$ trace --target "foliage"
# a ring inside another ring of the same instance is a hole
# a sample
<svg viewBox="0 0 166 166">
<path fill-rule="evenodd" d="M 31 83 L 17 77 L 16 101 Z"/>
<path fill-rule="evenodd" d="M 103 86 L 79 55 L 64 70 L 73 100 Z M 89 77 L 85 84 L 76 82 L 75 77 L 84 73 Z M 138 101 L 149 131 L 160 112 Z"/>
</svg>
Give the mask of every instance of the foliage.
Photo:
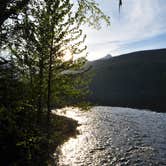
<svg viewBox="0 0 166 166">
<path fill-rule="evenodd" d="M 84 101 L 89 92 L 88 88 L 88 84 L 90 80 L 90 73 L 82 69 L 86 63 L 86 47 L 84 43 L 86 36 L 82 34 L 81 25 L 87 22 L 91 27 L 100 28 L 100 20 L 104 20 L 109 24 L 109 20 L 99 8 L 97 3 L 92 0 L 78 0 L 76 11 L 73 4 L 70 0 L 32 0 L 12 1 L 8 1 L 3 1 L 0 7 L 2 14 L 0 17 L 0 48 L 10 50 L 9 56 L 3 54 L 0 58 L 0 139 L 1 147 L 0 151 L 1 155 L 0 165 L 42 165 L 47 165 L 50 158 L 50 154 L 54 151 L 51 147 L 55 147 L 65 139 L 76 127 L 76 122 L 55 116 L 51 114 L 52 107 L 56 109 L 66 106 L 76 105 L 83 108 L 87 108 L 88 104 Z M 84 53 L 85 57 L 75 59 L 74 56 Z M 64 59 L 66 52 L 70 53 L 71 57 L 67 60 Z"/>
<path fill-rule="evenodd" d="M 18 107 L 16 110 L 12 109 L 12 112 L 8 113 L 8 111 L 4 108 L 0 108 L 0 124 L 1 122 L 0 131 L 0 151 L 1 157 L 0 161 L 1 165 L 21 165 L 19 166 L 26 165 L 47 165 L 49 161 L 50 163 L 52 158 L 50 156 L 48 159 L 48 153 L 52 154 L 57 146 L 67 139 L 69 135 L 74 135 L 76 130 L 77 124 L 75 121 L 62 117 L 51 115 L 51 131 L 50 129 L 51 136 L 49 140 L 47 138 L 45 124 L 46 126 L 46 117 L 43 113 L 40 123 L 36 123 L 34 118 L 36 115 L 35 111 L 30 107 L 32 106 L 22 105 L 22 108 Z M 48 150 L 48 143 L 49 141 L 49 148 Z M 51 162 L 56 162 L 54 160 Z"/>
</svg>

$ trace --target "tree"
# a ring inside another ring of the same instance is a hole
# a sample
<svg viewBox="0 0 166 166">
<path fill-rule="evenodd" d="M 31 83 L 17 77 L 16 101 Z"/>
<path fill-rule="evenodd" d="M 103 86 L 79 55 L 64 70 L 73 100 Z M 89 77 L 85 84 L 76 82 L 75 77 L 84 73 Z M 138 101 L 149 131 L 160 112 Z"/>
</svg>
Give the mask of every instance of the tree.
<svg viewBox="0 0 166 166">
<path fill-rule="evenodd" d="M 1 27 L 5 21 L 9 18 L 15 18 L 16 20 L 17 16 L 22 9 L 27 5 L 30 0 L 23 0 L 19 1 L 15 0 L 14 1 L 10 0 L 1 0 L 0 11 L 1 11 L 0 20 L 0 29 Z"/>
<path fill-rule="evenodd" d="M 38 112 L 42 112 L 44 105 L 42 107 L 43 99 L 47 96 L 41 91 L 45 91 L 43 86 L 46 84 L 46 74 L 48 77 L 47 88 L 48 92 L 47 97 L 47 108 L 50 113 L 51 105 L 50 100 L 52 95 L 51 94 L 51 86 L 53 71 L 56 75 L 60 75 L 59 73 L 69 69 L 77 67 L 78 68 L 85 63 L 85 59 L 82 58 L 83 62 L 74 60 L 70 60 L 70 62 L 63 62 L 62 59 L 67 46 L 72 55 L 80 53 L 86 49 L 86 47 L 80 49 L 79 45 L 83 43 L 85 39 L 85 35 L 83 38 L 81 43 L 78 39 L 82 35 L 82 31 L 83 30 L 79 29 L 80 25 L 86 21 L 86 17 L 85 15 L 88 5 L 92 13 L 98 13 L 94 17 L 94 19 L 98 19 L 99 16 L 106 20 L 108 23 L 107 17 L 105 17 L 103 13 L 100 12 L 95 3 L 91 3 L 84 1 L 78 1 L 79 4 L 78 11 L 73 13 L 72 8 L 73 4 L 68 1 L 64 1 L 61 6 L 59 1 L 42 1 L 44 2 L 37 5 L 43 5 L 43 9 L 37 8 L 36 4 L 32 4 L 31 8 L 26 9 L 26 13 L 22 15 L 23 20 L 21 26 L 26 28 L 21 30 L 14 40 L 10 47 L 18 62 L 16 63 L 23 63 L 20 70 L 29 70 L 29 78 L 32 87 L 32 79 L 33 81 L 37 74 L 39 79 L 38 86 L 33 86 L 38 88 L 39 90 L 36 95 L 38 98 Z M 18 40 L 20 34 L 22 34 L 22 39 Z M 96 27 L 99 23 L 99 19 L 95 24 Z M 36 70 L 33 77 L 32 76 L 34 69 Z M 75 41 L 78 41 L 74 44 L 71 44 Z M 90 25 L 93 23 L 89 20 Z M 70 75 L 65 75 L 64 78 Z M 80 65 L 78 65 L 78 61 Z"/>
<path fill-rule="evenodd" d="M 19 13 L 23 10 L 24 10 L 27 5 L 28 4 L 30 0 L 18 0 L 20 1 L 14 0 L 1 0 L 0 5 L 0 12 L 1 10 L 0 19 L 0 49 L 4 43 L 6 43 L 7 38 L 8 40 L 8 35 L 11 29 L 9 30 L 11 23 L 10 23 L 6 25 L 5 24 L 6 21 L 10 19 L 10 20 L 14 20 L 17 21 L 18 19 Z"/>
<path fill-rule="evenodd" d="M 29 1 L 29 5 L 25 5 L 20 12 L 18 11 L 19 18 L 10 18 L 15 20 L 11 25 L 9 21 L 3 22 L 2 29 L 3 27 L 2 35 L 4 31 L 7 35 L 7 40 L 3 43 L 7 49 L 10 49 L 11 56 L 7 59 L 5 56 L 1 57 L 1 64 L 12 62 L 12 76 L 17 73 L 14 77 L 18 79 L 9 79 L 4 75 L 0 78 L 4 78 L 6 82 L 10 82 L 15 81 L 22 94 L 16 92 L 13 85 L 9 85 L 11 88 L 9 93 L 14 90 L 14 94 L 19 98 L 15 104 L 9 110 L 8 105 L 10 101 L 7 94 L 6 103 L 1 105 L 0 110 L 0 122 L 4 123 L 4 117 L 8 117 L 7 122 L 8 126 L 12 126 L 10 131 L 16 133 L 14 138 L 12 140 L 16 149 L 19 147 L 20 154 L 24 154 L 25 159 L 28 163 L 33 160 L 34 161 L 35 156 L 39 156 L 41 150 L 45 143 L 49 143 L 50 136 L 51 116 L 51 108 L 53 107 L 57 108 L 70 105 L 74 105 L 80 102 L 82 97 L 83 99 L 88 92 L 88 86 L 87 81 L 90 79 L 88 73 L 84 70 L 82 68 L 86 62 L 85 58 L 74 59 L 74 55 L 86 51 L 86 46 L 84 45 L 85 35 L 82 34 L 81 25 L 87 22 L 93 27 L 100 28 L 100 19 L 104 19 L 109 24 L 109 20 L 99 8 L 96 2 L 92 0 L 78 0 L 77 3 L 76 10 L 73 10 L 73 3 L 69 0 L 43 0 L 39 1 L 34 0 Z M 11 134 L 5 130 L 1 135 L 3 141 L 4 139 L 3 135 L 7 136 Z M 70 53 L 71 57 L 67 60 L 64 59 L 66 52 Z M 10 1 L 12 5 L 16 5 L 17 1 Z M 43 118 L 47 123 L 47 129 L 43 123 Z M 42 126 L 44 126 L 45 131 L 43 132 Z M 14 101 L 14 96 L 12 96 L 12 101 Z M 45 136 L 47 133 L 47 140 Z"/>
<path fill-rule="evenodd" d="M 7 42 L 9 42 L 13 36 L 13 34 L 20 30 L 21 27 L 19 27 L 17 26 L 19 21 L 22 19 L 20 15 L 22 15 L 23 11 L 25 11 L 28 6 L 28 4 L 32 3 L 39 7 L 40 5 L 40 3 L 44 2 L 41 0 L 40 1 L 34 0 L 19 0 L 21 1 L 13 0 L 0 0 L 2 1 L 0 7 L 1 14 L 0 17 L 0 48 Z M 100 9 L 98 5 L 95 1 L 96 0 L 78 0 L 73 2 L 76 4 L 78 19 L 82 19 L 82 23 L 90 23 L 88 24 L 96 28 L 100 28 L 100 20 L 104 19 L 108 24 L 109 22 L 109 17 L 106 16 Z"/>
</svg>

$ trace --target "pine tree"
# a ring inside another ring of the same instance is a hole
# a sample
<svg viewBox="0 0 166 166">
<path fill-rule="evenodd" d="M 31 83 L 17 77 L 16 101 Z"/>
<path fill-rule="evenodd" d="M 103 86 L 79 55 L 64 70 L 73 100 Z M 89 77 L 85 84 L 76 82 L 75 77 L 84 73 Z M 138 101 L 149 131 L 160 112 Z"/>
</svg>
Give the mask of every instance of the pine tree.
<svg viewBox="0 0 166 166">
<path fill-rule="evenodd" d="M 65 106 L 65 102 L 67 104 L 74 102 L 74 96 L 76 97 L 81 96 L 81 88 L 85 90 L 83 95 L 84 97 L 87 91 L 87 87 L 85 83 L 80 79 L 80 74 L 73 76 L 73 74 L 63 74 L 64 71 L 69 70 L 77 70 L 81 68 L 86 62 L 85 58 L 74 60 L 73 57 L 75 54 L 79 54 L 86 50 L 86 46 L 79 47 L 84 44 L 83 43 L 85 39 L 85 35 L 82 34 L 82 30 L 79 28 L 81 24 L 81 19 L 79 22 L 77 13 L 72 13 L 71 11 L 72 5 L 69 0 L 63 1 L 63 3 L 59 1 L 52 1 L 50 0 L 43 3 L 43 9 L 30 10 L 26 10 L 22 24 L 25 28 L 21 31 L 22 37 L 20 40 L 14 40 L 14 44 L 9 45 L 13 55 L 15 55 L 15 59 L 23 72 L 23 77 L 29 81 L 30 88 L 32 94 L 30 98 L 33 99 L 34 103 L 32 103 L 38 110 L 39 116 L 47 106 L 47 119 L 49 123 L 51 109 L 51 105 L 54 105 L 55 108 Z M 70 52 L 71 57 L 67 62 L 63 59 L 65 55 L 66 50 Z M 74 84 L 74 79 L 77 84 L 79 79 L 80 86 Z M 69 100 L 67 96 L 72 97 Z M 35 20 L 30 17 L 34 16 Z M 83 88 L 80 83 L 84 84 Z M 29 16 L 26 15 L 29 13 Z"/>
<path fill-rule="evenodd" d="M 83 106 L 79 103 L 83 101 L 88 93 L 88 85 L 89 77 L 88 69 L 83 69 L 86 62 L 85 56 L 75 60 L 75 55 L 86 53 L 86 47 L 84 43 L 86 37 L 81 30 L 81 25 L 89 20 L 89 24 L 97 28 L 99 27 L 99 20 L 102 19 L 108 20 L 100 10 L 94 1 L 88 0 L 78 0 L 78 7 L 75 11 L 73 8 L 74 4 L 69 0 L 44 0 L 40 1 L 32 0 L 27 7 L 27 4 L 19 13 L 19 19 L 15 18 L 13 23 L 7 22 L 2 25 L 7 35 L 7 40 L 3 43 L 7 49 L 10 49 L 10 56 L 7 60 L 6 57 L 2 57 L 0 62 L 2 64 L 11 62 L 14 67 L 10 74 L 14 75 L 13 71 L 15 71 L 17 80 L 16 81 L 18 88 L 20 91 L 18 94 L 13 85 L 9 84 L 10 88 L 14 93 L 16 97 L 12 96 L 12 100 L 8 99 L 10 92 L 5 93 L 7 97 L 5 102 L 8 107 L 9 102 L 18 97 L 16 104 L 11 106 L 13 111 L 9 112 L 9 109 L 2 104 L 0 108 L 0 122 L 3 122 L 5 116 L 10 118 L 8 122 L 11 127 L 10 131 L 16 133 L 17 139 L 13 138 L 15 148 L 19 147 L 20 154 L 24 153 L 24 159 L 21 161 L 29 163 L 35 160 L 35 156 L 39 157 L 43 146 L 47 142 L 49 146 L 50 135 L 51 113 L 51 108 L 59 108 L 67 106 L 76 105 Z M 43 129 L 41 129 L 43 118 L 46 123 L 47 121 L 47 127 L 43 134 Z M 7 81 L 12 82 L 13 78 L 9 79 L 3 75 L 3 77 Z M 65 57 L 67 53 L 71 55 L 66 61 Z M 5 131 L 3 135 L 7 136 L 11 134 Z M 37 151 L 39 155 L 35 155 Z M 88 9 L 90 13 L 87 14 Z M 35 161 L 39 163 L 41 161 Z"/>
</svg>

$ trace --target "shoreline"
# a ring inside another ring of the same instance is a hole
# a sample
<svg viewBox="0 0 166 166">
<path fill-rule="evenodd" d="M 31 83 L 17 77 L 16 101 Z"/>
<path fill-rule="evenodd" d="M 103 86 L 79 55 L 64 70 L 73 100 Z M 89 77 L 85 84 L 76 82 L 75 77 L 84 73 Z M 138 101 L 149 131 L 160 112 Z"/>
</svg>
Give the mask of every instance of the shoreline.
<svg viewBox="0 0 166 166">
<path fill-rule="evenodd" d="M 49 152 L 50 154 L 49 163 L 53 165 L 54 164 L 56 164 L 58 160 L 58 156 L 60 152 L 58 149 L 58 148 L 71 138 L 76 136 L 78 133 L 77 127 L 79 126 L 78 121 L 75 120 L 71 118 L 55 114 L 54 112 L 52 115 L 53 122 L 52 120 L 52 124 L 53 124 L 51 135 L 52 137 L 51 139 L 53 142 L 49 150 L 51 152 Z M 53 125 L 55 124 L 55 126 Z M 55 120 L 55 123 L 54 122 Z"/>
</svg>

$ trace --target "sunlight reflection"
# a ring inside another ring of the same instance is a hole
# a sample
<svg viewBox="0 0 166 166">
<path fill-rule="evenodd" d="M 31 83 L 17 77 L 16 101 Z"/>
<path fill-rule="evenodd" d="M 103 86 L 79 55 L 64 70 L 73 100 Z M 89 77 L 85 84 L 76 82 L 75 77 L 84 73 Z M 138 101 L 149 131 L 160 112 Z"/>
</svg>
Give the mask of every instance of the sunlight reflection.
<svg viewBox="0 0 166 166">
<path fill-rule="evenodd" d="M 57 156 L 57 166 L 82 166 L 86 165 L 91 166 L 107 165 L 105 166 L 116 165 L 128 165 L 130 162 L 130 165 L 138 165 L 139 161 L 141 165 L 149 165 L 149 163 L 153 163 L 155 165 L 164 165 L 166 162 L 164 155 L 166 154 L 165 144 L 166 137 L 165 133 L 166 119 L 166 114 L 157 114 L 153 112 L 143 110 L 139 110 L 127 108 L 111 107 L 93 107 L 91 110 L 93 111 L 83 112 L 76 108 L 68 107 L 58 110 L 54 110 L 53 112 L 64 116 L 72 118 L 79 121 L 77 122 L 81 124 L 78 128 L 79 134 L 75 138 L 71 138 L 66 142 L 58 148 L 54 155 Z"/>
<path fill-rule="evenodd" d="M 82 115 L 86 112 L 80 111 L 80 109 L 76 107 L 66 107 L 62 109 L 60 109 L 52 110 L 52 113 L 54 113 L 58 115 L 63 116 L 74 119 L 75 120 L 79 122 L 77 123 L 83 123 L 81 122 L 85 121 L 85 117 L 84 119 Z"/>
<path fill-rule="evenodd" d="M 62 163 L 64 164 L 62 165 L 68 165 L 69 163 L 73 165 L 76 165 L 73 163 L 77 163 L 78 158 L 79 157 L 75 158 L 75 154 L 80 154 L 80 156 L 84 156 L 85 155 L 80 153 L 80 152 L 84 153 L 85 149 L 86 149 L 85 146 L 88 145 L 88 135 L 87 137 L 88 132 L 83 135 L 81 135 L 81 133 L 87 128 L 83 125 L 81 125 L 76 128 L 78 129 L 80 134 L 79 134 L 74 138 L 71 137 L 68 141 L 58 148 L 56 152 L 55 151 L 54 156 L 57 156 L 57 153 L 59 153 L 61 157 L 59 160 L 59 164 Z M 87 118 L 86 116 L 87 112 L 80 111 L 80 109 L 75 107 L 66 107 L 62 109 L 57 109 L 52 111 L 52 112 L 57 114 L 58 115 L 63 116 L 77 120 L 79 124 L 85 124 L 86 126 Z M 79 144 L 79 149 L 78 147 Z"/>
</svg>

